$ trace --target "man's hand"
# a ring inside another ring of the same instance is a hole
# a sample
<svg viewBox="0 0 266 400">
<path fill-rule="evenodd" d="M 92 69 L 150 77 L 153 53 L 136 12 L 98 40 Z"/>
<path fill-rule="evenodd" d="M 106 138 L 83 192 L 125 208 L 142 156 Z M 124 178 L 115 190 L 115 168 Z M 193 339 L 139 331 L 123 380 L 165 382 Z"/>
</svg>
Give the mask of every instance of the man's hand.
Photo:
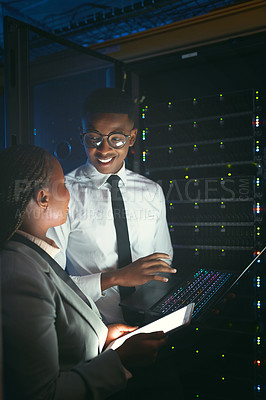
<svg viewBox="0 0 266 400">
<path fill-rule="evenodd" d="M 119 347 L 115 350 L 118 354 L 120 358 L 122 363 L 126 368 L 130 370 L 130 367 L 137 366 L 143 366 L 151 364 L 155 362 L 159 349 L 166 343 L 167 337 L 163 332 L 155 332 L 151 333 L 143 333 L 137 334 L 128 339 Z"/>
<path fill-rule="evenodd" d="M 109 345 L 109 343 L 124 335 L 137 329 L 139 327 L 137 326 L 134 327 L 123 324 L 110 324 L 112 325 L 108 325 L 108 332 L 105 344 L 105 347 Z"/>
<path fill-rule="evenodd" d="M 129 287 L 141 285 L 151 280 L 155 280 L 164 282 L 168 282 L 168 278 L 158 275 L 160 273 L 176 273 L 176 269 L 174 269 L 161 259 L 168 259 L 170 258 L 167 254 L 163 253 L 154 253 L 154 254 L 141 258 L 130 264 L 129 265 L 111 272 L 106 272 L 102 273 L 101 278 L 101 283 L 102 291 L 106 290 L 106 289 L 116 285 Z"/>
</svg>

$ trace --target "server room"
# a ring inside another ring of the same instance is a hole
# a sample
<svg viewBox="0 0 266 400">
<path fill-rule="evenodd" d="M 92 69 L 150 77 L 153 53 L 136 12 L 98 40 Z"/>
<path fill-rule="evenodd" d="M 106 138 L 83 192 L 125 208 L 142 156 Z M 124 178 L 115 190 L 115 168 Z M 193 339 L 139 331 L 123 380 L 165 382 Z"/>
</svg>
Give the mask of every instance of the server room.
<svg viewBox="0 0 266 400">
<path fill-rule="evenodd" d="M 60 399 L 65 400 L 158 400 L 266 400 L 266 184 L 266 146 L 265 135 L 266 93 L 266 0 L 171 0 L 100 0 L 93 2 L 82 0 L 2 0 L 0 6 L 0 208 L 1 212 L 0 255 L 1 306 L 0 323 L 0 400 Z"/>
</svg>

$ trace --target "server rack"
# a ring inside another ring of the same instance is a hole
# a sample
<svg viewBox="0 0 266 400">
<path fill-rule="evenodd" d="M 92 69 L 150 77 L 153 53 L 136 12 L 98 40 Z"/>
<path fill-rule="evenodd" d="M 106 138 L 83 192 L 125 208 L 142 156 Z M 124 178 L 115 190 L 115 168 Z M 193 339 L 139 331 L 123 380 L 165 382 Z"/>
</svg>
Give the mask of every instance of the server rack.
<svg viewBox="0 0 266 400">
<path fill-rule="evenodd" d="M 214 267 L 221 269 L 242 270 L 262 248 L 263 244 L 263 128 L 263 110 L 260 90 L 251 89 L 182 100 L 169 99 L 168 101 L 143 105 L 141 112 L 142 173 L 161 184 L 166 198 L 167 216 L 174 249 L 174 264 L 181 271 L 195 266 Z M 179 360 L 183 350 L 183 369 L 186 399 L 201 397 L 205 399 L 262 398 L 265 388 L 264 369 L 265 333 L 263 329 L 264 303 L 262 288 L 265 277 L 263 258 L 244 276 L 240 282 L 214 312 L 214 316 L 202 326 L 192 326 L 189 332 L 172 339 L 172 344 L 169 348 L 172 358 L 174 351 Z"/>
</svg>

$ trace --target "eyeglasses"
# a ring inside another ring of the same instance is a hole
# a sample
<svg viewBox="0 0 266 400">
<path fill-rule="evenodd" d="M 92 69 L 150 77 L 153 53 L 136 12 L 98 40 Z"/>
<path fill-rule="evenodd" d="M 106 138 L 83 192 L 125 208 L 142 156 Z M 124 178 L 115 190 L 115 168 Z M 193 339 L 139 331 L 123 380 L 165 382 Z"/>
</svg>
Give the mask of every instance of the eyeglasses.
<svg viewBox="0 0 266 400">
<path fill-rule="evenodd" d="M 81 137 L 83 142 L 86 147 L 91 148 L 97 148 L 101 145 L 103 141 L 103 137 L 105 136 L 107 137 L 107 141 L 108 143 L 112 148 L 119 149 L 123 148 L 126 144 L 128 139 L 132 135 L 128 135 L 122 132 L 111 132 L 107 135 L 102 135 L 99 131 L 91 129 L 89 129 L 84 132 L 85 131 L 81 131 Z"/>
</svg>

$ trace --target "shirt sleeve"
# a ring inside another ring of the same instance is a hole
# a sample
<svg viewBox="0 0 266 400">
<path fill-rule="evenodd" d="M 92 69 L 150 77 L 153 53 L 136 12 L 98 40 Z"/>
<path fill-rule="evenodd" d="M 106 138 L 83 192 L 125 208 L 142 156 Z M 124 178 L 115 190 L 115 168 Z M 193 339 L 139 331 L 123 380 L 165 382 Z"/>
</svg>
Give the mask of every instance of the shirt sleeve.
<svg viewBox="0 0 266 400">
<path fill-rule="evenodd" d="M 95 274 L 80 276 L 70 276 L 72 279 L 79 287 L 84 293 L 85 295 L 90 297 L 91 298 L 96 302 L 101 296 L 102 298 L 101 283 L 101 273 L 95 273 Z"/>
<path fill-rule="evenodd" d="M 159 210 L 155 235 L 155 248 L 156 252 L 163 252 L 168 254 L 171 258 L 170 261 L 164 260 L 170 264 L 171 264 L 173 257 L 173 249 L 170 236 L 168 225 L 166 217 L 166 211 L 165 198 L 161 187 L 158 184 L 158 195 L 159 207 L 158 205 Z"/>
<path fill-rule="evenodd" d="M 66 254 L 69 236 L 71 232 L 71 222 L 68 216 L 66 223 L 60 226 L 48 229 L 47 236 L 55 241 L 57 245 L 60 249 L 60 251 L 55 257 L 56 262 L 65 270 L 67 266 L 67 259 Z M 79 286 L 82 291 L 96 302 L 102 296 L 101 285 L 101 273 L 95 273 L 97 274 L 79 275 L 70 275 L 73 281 Z"/>
</svg>

